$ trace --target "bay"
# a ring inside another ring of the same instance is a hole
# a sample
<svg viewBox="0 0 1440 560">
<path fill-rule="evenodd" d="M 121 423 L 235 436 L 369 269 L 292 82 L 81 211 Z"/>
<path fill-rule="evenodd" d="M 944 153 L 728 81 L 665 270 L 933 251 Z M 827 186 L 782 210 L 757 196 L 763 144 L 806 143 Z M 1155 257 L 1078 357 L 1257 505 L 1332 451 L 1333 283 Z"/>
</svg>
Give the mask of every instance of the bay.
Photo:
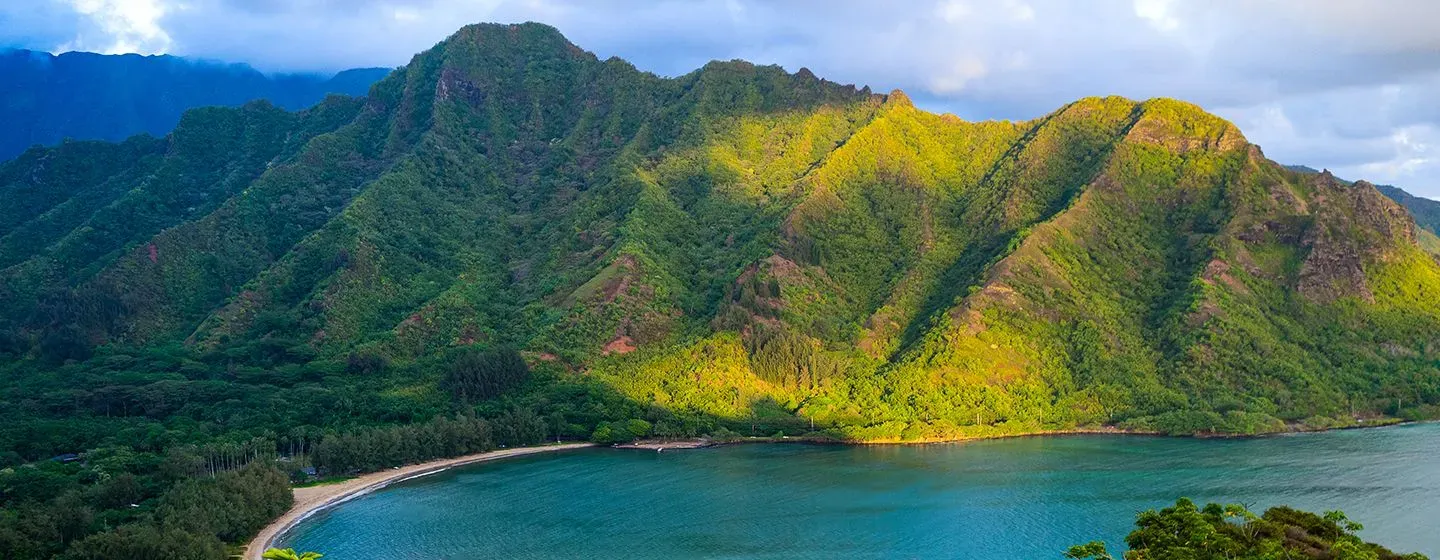
<svg viewBox="0 0 1440 560">
<path fill-rule="evenodd" d="M 1101 538 L 1120 550 L 1137 511 L 1171 505 L 1177 497 L 1249 505 L 1255 512 L 1279 504 L 1317 512 L 1338 509 L 1367 526 L 1360 536 L 1398 551 L 1440 556 L 1440 423 L 1227 440 L 1100 435 L 1035 437 L 917 446 L 739 445 L 691 451 L 586 450 L 480 464 L 399 483 L 317 514 L 281 538 L 284 546 L 324 552 L 327 559 L 640 558 L 956 558 L 978 559 L 1059 558 L 1067 546 Z"/>
</svg>

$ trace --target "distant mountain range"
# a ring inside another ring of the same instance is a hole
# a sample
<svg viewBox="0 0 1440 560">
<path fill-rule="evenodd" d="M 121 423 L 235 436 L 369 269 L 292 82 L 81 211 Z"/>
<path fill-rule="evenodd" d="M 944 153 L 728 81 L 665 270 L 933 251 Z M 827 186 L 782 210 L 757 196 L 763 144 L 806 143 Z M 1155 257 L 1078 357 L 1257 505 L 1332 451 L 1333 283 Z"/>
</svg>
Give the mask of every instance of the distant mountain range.
<svg viewBox="0 0 1440 560">
<path fill-rule="evenodd" d="M 0 51 L 0 137 L 0 160 L 11 159 L 33 145 L 52 145 L 66 139 L 118 141 L 143 132 L 162 137 L 174 128 L 186 110 L 206 106 L 236 106 L 261 98 L 287 110 L 299 110 L 316 104 L 327 94 L 364 95 L 374 82 L 388 74 L 391 69 L 375 68 L 348 70 L 332 76 L 308 74 L 266 75 L 246 65 L 194 61 L 172 56 L 111 55 L 77 52 L 56 55 L 25 50 Z"/>
</svg>

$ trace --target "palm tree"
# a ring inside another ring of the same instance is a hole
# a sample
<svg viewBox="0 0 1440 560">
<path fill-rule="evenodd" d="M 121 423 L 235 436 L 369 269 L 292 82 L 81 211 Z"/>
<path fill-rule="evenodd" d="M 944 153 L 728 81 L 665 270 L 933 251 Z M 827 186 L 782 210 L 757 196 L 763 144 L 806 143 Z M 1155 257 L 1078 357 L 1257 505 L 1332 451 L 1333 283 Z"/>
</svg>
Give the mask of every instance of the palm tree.
<svg viewBox="0 0 1440 560">
<path fill-rule="evenodd" d="M 261 557 L 267 560 L 317 560 L 324 555 L 316 552 L 310 552 L 298 553 L 293 549 L 282 549 L 272 548 L 265 551 Z"/>
</svg>

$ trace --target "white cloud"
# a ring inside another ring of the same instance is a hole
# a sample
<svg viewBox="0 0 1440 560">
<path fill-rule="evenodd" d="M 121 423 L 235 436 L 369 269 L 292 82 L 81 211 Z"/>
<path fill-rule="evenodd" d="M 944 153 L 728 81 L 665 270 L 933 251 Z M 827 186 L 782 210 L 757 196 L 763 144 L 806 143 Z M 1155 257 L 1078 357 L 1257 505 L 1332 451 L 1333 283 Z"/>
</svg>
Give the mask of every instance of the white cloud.
<svg viewBox="0 0 1440 560">
<path fill-rule="evenodd" d="M 1172 8 L 1173 0 L 1134 0 L 1134 11 L 1137 16 L 1146 20 L 1157 29 L 1168 32 L 1176 30 L 1180 25 L 1179 20 L 1173 15 Z"/>
<path fill-rule="evenodd" d="M 400 22 L 410 22 L 419 21 L 423 17 L 421 13 L 413 8 L 405 7 L 401 7 L 393 9 L 392 16 L 395 21 Z"/>
<path fill-rule="evenodd" d="M 1014 20 L 1024 22 L 1032 21 L 1035 17 L 1035 11 L 1033 7 L 1026 3 L 1016 0 L 1004 0 L 1003 5 Z"/>
<path fill-rule="evenodd" d="M 1440 134 L 1434 126 L 1418 125 L 1395 130 L 1388 138 L 1395 155 L 1387 160 L 1366 163 L 1357 167 L 1365 178 L 1374 177 L 1376 182 L 1403 183 L 1406 179 L 1413 178 L 1421 172 L 1433 172 L 1440 167 L 1435 149 L 1437 140 L 1440 140 Z"/>
<path fill-rule="evenodd" d="M 172 43 L 171 37 L 161 25 L 161 21 L 172 8 L 160 0 L 61 0 L 90 22 L 88 29 L 83 29 L 71 40 L 57 47 L 56 51 L 86 50 L 112 54 L 125 53 L 158 54 L 168 52 Z"/>
<path fill-rule="evenodd" d="M 936 13 L 940 18 L 948 23 L 956 23 L 966 18 L 971 12 L 970 6 L 961 0 L 944 0 L 937 5 Z"/>
<path fill-rule="evenodd" d="M 989 71 L 986 63 L 978 57 L 973 55 L 966 55 L 958 58 L 948 70 L 932 78 L 930 84 L 930 91 L 935 94 L 944 95 L 956 94 L 965 90 L 966 85 L 974 80 L 986 76 Z"/>
</svg>

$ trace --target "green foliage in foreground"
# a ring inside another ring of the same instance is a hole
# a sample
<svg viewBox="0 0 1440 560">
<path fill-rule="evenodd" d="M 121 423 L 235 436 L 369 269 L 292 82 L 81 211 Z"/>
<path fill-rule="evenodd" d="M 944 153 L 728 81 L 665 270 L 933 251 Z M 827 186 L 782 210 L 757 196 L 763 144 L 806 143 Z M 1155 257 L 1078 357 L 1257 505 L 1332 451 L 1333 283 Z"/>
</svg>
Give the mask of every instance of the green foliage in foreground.
<svg viewBox="0 0 1440 560">
<path fill-rule="evenodd" d="M 293 549 L 276 549 L 272 548 L 264 552 L 262 557 L 267 560 L 317 560 L 323 556 L 323 554 L 312 552 L 302 552 L 298 553 Z"/>
<path fill-rule="evenodd" d="M 1281 506 L 1270 509 L 1258 516 L 1239 504 L 1208 504 L 1202 508 L 1182 497 L 1171 507 L 1143 512 L 1137 516 L 1135 530 L 1126 537 L 1127 550 L 1122 557 L 1126 560 L 1281 560 L 1304 559 L 1343 560 L 1426 560 L 1422 554 L 1397 554 L 1376 544 L 1364 542 L 1355 534 L 1364 528 L 1338 511 L 1327 512 L 1322 516 Z M 1103 541 L 1071 546 L 1064 557 L 1079 560 L 1113 560 Z"/>
</svg>

